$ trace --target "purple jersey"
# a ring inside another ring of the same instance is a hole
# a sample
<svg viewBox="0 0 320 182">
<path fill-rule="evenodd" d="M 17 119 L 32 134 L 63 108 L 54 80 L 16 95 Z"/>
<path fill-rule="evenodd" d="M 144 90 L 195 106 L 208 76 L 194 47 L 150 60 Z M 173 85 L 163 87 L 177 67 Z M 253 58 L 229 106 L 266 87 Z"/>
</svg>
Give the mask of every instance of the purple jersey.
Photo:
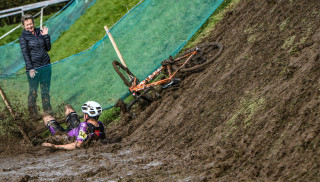
<svg viewBox="0 0 320 182">
<path fill-rule="evenodd" d="M 98 122 L 99 126 L 98 127 L 94 127 L 91 123 L 83 122 L 81 122 L 79 126 L 69 131 L 68 134 L 69 137 L 76 137 L 76 140 L 79 141 L 83 141 L 96 135 L 100 138 L 104 135 L 103 127 L 103 123 L 99 121 Z M 93 128 L 91 132 L 88 125 L 92 125 L 91 127 Z"/>
</svg>

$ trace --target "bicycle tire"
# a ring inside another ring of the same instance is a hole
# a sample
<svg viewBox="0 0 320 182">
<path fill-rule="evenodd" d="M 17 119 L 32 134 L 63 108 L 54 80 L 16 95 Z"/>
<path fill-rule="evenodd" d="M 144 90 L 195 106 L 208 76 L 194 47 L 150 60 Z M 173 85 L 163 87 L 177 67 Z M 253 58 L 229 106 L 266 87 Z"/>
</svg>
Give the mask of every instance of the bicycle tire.
<svg viewBox="0 0 320 182">
<path fill-rule="evenodd" d="M 212 42 L 214 43 L 201 44 L 196 47 L 189 50 L 180 55 L 178 59 L 196 50 L 196 49 L 201 50 L 193 56 L 186 65 L 179 70 L 181 72 L 186 72 L 195 71 L 202 68 L 206 66 L 214 60 L 222 53 L 223 49 L 223 47 L 221 43 L 217 42 Z M 214 51 L 214 49 L 218 49 L 217 53 L 213 56 L 212 56 L 205 61 L 199 64 L 195 63 L 199 58 L 201 58 L 206 59 L 202 57 L 204 56 L 211 51 Z"/>
<path fill-rule="evenodd" d="M 120 77 L 123 81 L 126 86 L 131 87 L 132 84 L 130 79 L 129 76 L 133 77 L 133 78 L 135 77 L 128 68 L 123 65 L 119 62 L 115 60 L 115 61 L 112 62 L 112 64 L 115 70 Z M 125 76 L 123 73 L 123 72 L 126 74 Z"/>
</svg>

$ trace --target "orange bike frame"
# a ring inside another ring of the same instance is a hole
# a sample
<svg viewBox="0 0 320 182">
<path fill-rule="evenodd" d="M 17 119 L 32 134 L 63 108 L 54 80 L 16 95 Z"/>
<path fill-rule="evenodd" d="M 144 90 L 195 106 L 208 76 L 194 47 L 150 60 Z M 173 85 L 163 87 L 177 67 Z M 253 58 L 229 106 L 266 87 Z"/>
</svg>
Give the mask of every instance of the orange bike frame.
<svg viewBox="0 0 320 182">
<path fill-rule="evenodd" d="M 138 92 L 164 83 L 171 81 L 172 79 L 181 68 L 186 65 L 191 58 L 197 53 L 197 49 L 196 51 L 190 53 L 180 58 L 175 59 L 174 61 L 178 61 L 184 58 L 188 57 L 184 63 L 172 74 L 170 69 L 171 67 L 169 64 L 165 66 L 162 66 L 156 70 L 145 79 L 139 83 L 137 83 L 137 79 L 135 76 L 132 86 L 128 89 L 133 93 Z M 149 81 L 150 81 L 160 74 L 160 73 L 167 68 L 169 75 L 169 77 L 165 79 L 160 80 L 155 82 L 149 83 Z"/>
</svg>

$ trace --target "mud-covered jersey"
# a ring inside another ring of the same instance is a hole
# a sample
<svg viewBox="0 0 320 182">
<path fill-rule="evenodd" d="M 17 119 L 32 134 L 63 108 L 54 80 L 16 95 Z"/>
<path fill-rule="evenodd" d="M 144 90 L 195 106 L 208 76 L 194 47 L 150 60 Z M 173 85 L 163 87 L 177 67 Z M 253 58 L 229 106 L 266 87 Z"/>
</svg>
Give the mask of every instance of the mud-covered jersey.
<svg viewBox="0 0 320 182">
<path fill-rule="evenodd" d="M 103 139 L 105 138 L 104 127 L 103 123 L 99 121 L 98 122 L 99 126 L 97 127 L 96 128 L 93 124 L 86 122 L 81 122 L 79 126 L 76 128 L 75 128 L 68 132 L 68 136 L 71 137 L 76 137 L 76 140 L 79 141 L 84 141 L 90 138 L 91 139 L 98 140 L 99 138 Z"/>
</svg>

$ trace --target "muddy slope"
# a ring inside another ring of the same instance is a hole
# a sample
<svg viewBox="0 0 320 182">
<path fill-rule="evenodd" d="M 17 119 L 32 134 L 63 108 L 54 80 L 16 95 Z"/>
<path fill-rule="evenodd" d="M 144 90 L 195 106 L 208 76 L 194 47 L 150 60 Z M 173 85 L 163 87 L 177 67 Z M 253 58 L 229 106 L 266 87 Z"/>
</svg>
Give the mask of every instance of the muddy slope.
<svg viewBox="0 0 320 182">
<path fill-rule="evenodd" d="M 224 45 L 224 52 L 216 61 L 201 72 L 187 75 L 178 89 L 170 89 L 162 93 L 162 99 L 154 102 L 138 115 L 137 119 L 122 121 L 107 130 L 110 141 L 107 145 L 70 152 L 45 150 L 40 148 L 32 149 L 8 161 L 4 156 L 0 158 L 1 163 L 0 178 L 7 179 L 8 173 L 20 180 L 45 180 L 54 179 L 58 181 L 88 180 L 159 181 L 236 181 L 241 180 L 278 181 L 319 181 L 320 137 L 320 58 L 320 4 L 318 0 L 242 0 L 234 10 L 228 13 L 209 35 L 205 42 L 218 41 Z M 51 165 L 55 161 L 60 167 Z"/>
<path fill-rule="evenodd" d="M 184 172 L 205 176 L 209 179 L 229 179 L 295 180 L 319 180 L 320 128 L 319 114 L 320 110 L 320 62 L 319 58 L 320 50 L 320 3 L 316 0 L 306 0 L 302 1 L 292 0 L 266 0 L 260 1 L 244 0 L 239 3 L 237 8 L 227 14 L 221 23 L 215 27 L 206 41 L 220 41 L 225 47 L 224 52 L 215 63 L 203 72 L 194 74 L 183 81 L 182 86 L 179 90 L 167 93 L 159 103 L 155 103 L 128 126 L 129 131 L 136 127 L 134 131 L 127 137 L 130 142 L 145 146 L 152 151 L 165 151 L 185 161 Z"/>
</svg>

